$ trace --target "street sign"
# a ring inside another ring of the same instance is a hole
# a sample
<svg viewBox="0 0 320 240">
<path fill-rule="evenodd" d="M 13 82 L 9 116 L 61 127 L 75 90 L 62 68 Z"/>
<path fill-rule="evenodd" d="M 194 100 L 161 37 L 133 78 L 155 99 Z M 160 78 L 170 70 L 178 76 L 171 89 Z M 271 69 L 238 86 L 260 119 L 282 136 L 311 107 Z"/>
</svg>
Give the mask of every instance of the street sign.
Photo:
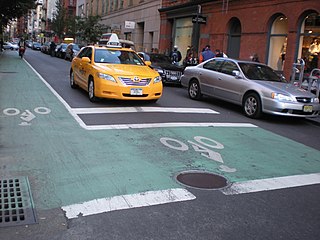
<svg viewBox="0 0 320 240">
<path fill-rule="evenodd" d="M 197 16 L 193 16 L 192 21 L 194 23 L 206 24 L 206 17 L 199 15 L 195 15 Z"/>
</svg>

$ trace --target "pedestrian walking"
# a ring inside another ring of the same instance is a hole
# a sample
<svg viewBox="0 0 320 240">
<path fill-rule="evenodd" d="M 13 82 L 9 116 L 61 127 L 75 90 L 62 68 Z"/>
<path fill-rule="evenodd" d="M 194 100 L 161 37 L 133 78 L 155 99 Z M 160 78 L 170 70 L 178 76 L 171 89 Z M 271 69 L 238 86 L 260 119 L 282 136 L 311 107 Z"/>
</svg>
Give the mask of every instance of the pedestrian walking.
<svg viewBox="0 0 320 240">
<path fill-rule="evenodd" d="M 178 65 L 182 58 L 181 52 L 178 50 L 178 46 L 174 46 L 174 48 L 172 52 L 170 54 L 170 58 L 173 64 Z"/>
<path fill-rule="evenodd" d="M 215 57 L 215 54 L 211 51 L 210 46 L 211 45 L 206 45 L 202 52 L 200 53 L 199 60 L 200 63 L 207 60 Z"/>
<path fill-rule="evenodd" d="M 224 57 L 224 54 L 223 53 L 220 49 L 216 49 L 215 52 L 215 57 Z"/>
<path fill-rule="evenodd" d="M 259 59 L 258 54 L 256 53 L 254 53 L 251 59 L 253 62 L 260 62 Z"/>
<path fill-rule="evenodd" d="M 2 53 L 3 49 L 4 42 L 2 38 L 0 40 L 0 50 Z"/>
<path fill-rule="evenodd" d="M 56 45 L 54 41 L 51 41 L 50 46 L 50 53 L 51 57 L 53 57 L 55 53 L 55 51 Z"/>
</svg>

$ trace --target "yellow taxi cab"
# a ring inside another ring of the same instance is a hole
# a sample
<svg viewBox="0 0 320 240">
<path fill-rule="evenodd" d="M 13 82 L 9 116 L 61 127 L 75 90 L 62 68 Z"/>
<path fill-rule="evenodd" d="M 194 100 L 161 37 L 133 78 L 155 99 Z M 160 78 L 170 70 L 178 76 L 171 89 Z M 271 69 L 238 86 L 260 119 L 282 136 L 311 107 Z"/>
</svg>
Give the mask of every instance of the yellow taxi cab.
<svg viewBox="0 0 320 240">
<path fill-rule="evenodd" d="M 148 100 L 157 101 L 162 95 L 163 87 L 161 79 L 157 71 L 153 70 L 150 66 L 151 62 L 144 62 L 134 50 L 122 47 L 119 42 L 117 35 L 113 34 L 106 46 L 87 46 L 82 48 L 75 58 L 73 58 L 70 71 L 70 84 L 72 88 L 80 87 L 87 91 L 89 99 L 93 102 L 100 98 L 104 98 L 126 100 Z"/>
</svg>

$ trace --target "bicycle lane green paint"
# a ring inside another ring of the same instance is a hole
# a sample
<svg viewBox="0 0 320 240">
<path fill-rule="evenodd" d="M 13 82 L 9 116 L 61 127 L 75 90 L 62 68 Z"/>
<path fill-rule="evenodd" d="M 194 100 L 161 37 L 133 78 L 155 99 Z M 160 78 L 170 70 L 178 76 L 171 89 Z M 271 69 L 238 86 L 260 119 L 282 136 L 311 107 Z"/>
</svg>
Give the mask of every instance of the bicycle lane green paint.
<svg viewBox="0 0 320 240">
<path fill-rule="evenodd" d="M 8 72 L 0 75 L 0 105 L 1 109 L 0 122 L 1 139 L 0 168 L 0 176 L 28 176 L 30 181 L 35 204 L 38 209 L 49 209 L 100 198 L 143 192 L 153 190 L 160 190 L 181 187 L 174 179 L 175 175 L 181 171 L 198 169 L 222 174 L 233 182 L 281 176 L 320 172 L 320 153 L 316 150 L 258 128 L 222 127 L 208 127 L 114 130 L 89 131 L 82 129 L 65 108 L 31 69 L 22 61 L 11 55 L 7 55 L 5 63 L 0 55 L 0 72 Z M 221 172 L 220 167 L 221 163 L 214 161 L 203 156 L 192 148 L 188 140 L 195 142 L 194 136 L 201 136 L 212 139 L 222 144 L 225 148 L 214 150 L 221 155 L 225 165 L 231 168 L 235 168 L 236 172 L 231 173 Z M 36 116 L 28 125 L 20 125 L 22 121 L 21 114 L 12 116 L 6 115 L 3 111 L 9 108 L 17 108 L 23 113 L 27 109 Z M 188 151 L 179 151 L 163 145 L 159 139 L 164 137 L 168 137 L 184 143 L 188 146 Z M 38 114 L 33 110 L 38 107 L 43 107 L 51 110 L 50 114 Z"/>
</svg>

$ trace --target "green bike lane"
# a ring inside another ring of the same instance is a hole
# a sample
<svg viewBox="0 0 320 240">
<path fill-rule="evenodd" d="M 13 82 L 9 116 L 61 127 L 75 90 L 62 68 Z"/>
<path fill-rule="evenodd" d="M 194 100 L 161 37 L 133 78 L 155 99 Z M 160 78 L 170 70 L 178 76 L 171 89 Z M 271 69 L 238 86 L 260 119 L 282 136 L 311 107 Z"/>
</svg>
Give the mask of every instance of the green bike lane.
<svg viewBox="0 0 320 240">
<path fill-rule="evenodd" d="M 31 68 L 27 64 L 12 53 L 5 53 L 0 56 L 0 105 L 1 109 L 0 124 L 1 139 L 0 146 L 0 173 L 3 178 L 25 176 L 29 179 L 35 207 L 40 210 L 52 209 L 100 199 L 131 195 L 156 191 L 185 188 L 175 180 L 177 174 L 189 170 L 199 170 L 224 175 L 231 184 L 254 180 L 320 173 L 320 152 L 304 145 L 256 127 L 237 125 L 208 127 L 175 127 L 109 130 L 87 130 L 81 127 L 66 107 Z"/>
</svg>

